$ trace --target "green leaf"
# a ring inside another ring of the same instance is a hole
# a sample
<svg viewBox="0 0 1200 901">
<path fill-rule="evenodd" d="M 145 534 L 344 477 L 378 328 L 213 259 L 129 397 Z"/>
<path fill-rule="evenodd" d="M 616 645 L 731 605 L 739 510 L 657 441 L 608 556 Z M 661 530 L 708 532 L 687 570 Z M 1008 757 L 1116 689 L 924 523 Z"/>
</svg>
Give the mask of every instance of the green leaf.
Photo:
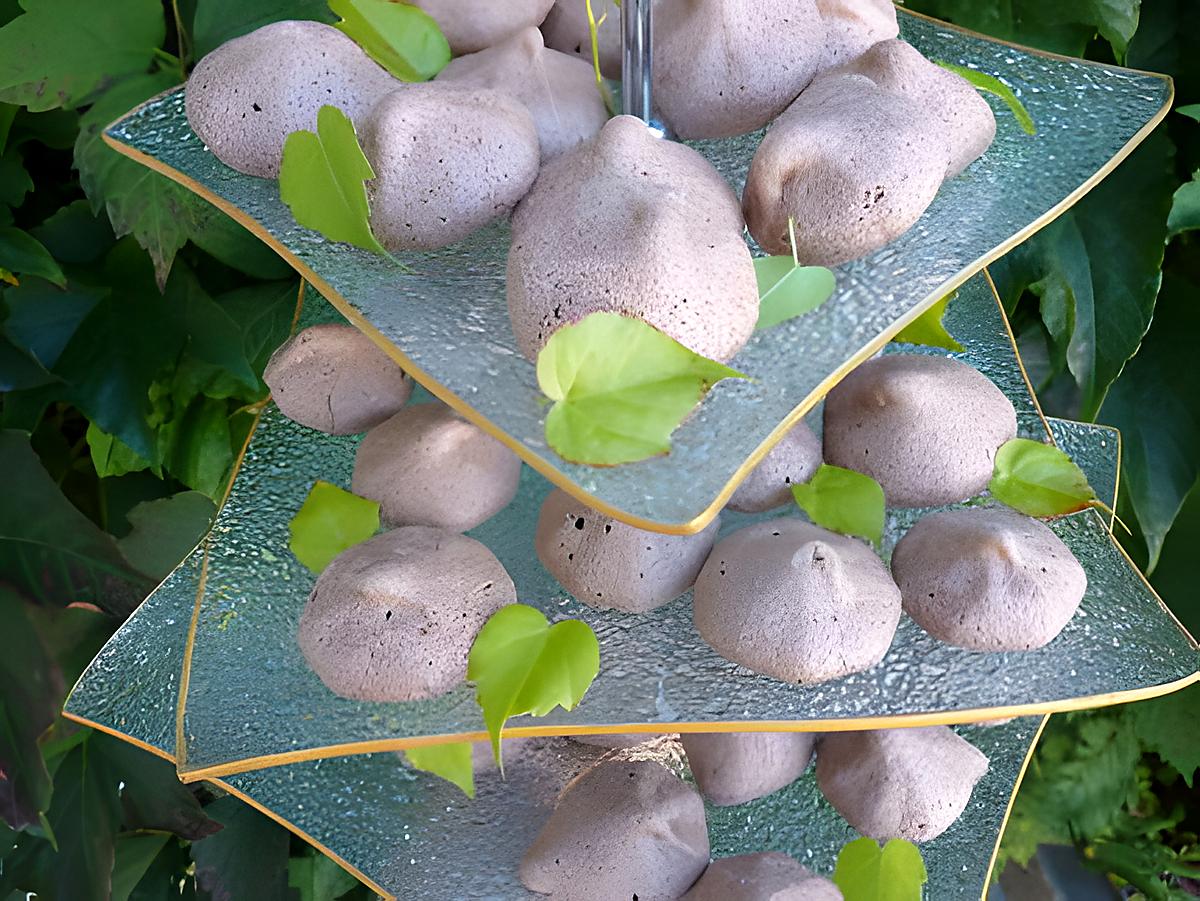
<svg viewBox="0 0 1200 901">
<path fill-rule="evenodd" d="M 224 495 L 235 459 L 229 402 L 198 394 L 191 398 L 173 417 L 159 428 L 157 435 L 157 457 L 168 471 L 186 486 L 204 494 L 213 501 L 218 501 Z"/>
<path fill-rule="evenodd" d="M 248 898 L 257 901 L 286 901 L 289 895 L 287 874 L 289 835 L 286 830 L 233 796 L 226 796 L 204 807 L 204 812 L 224 827 L 216 834 L 193 843 L 191 847 L 197 885 L 211 895 L 212 901 L 241 901 Z"/>
<path fill-rule="evenodd" d="M 1124 810 L 1131 796 L 1136 798 L 1138 762 L 1142 752 L 1130 718 L 1115 710 L 1052 717 L 1038 745 L 1035 757 L 1024 778 L 1003 837 L 1002 856 L 1025 866 L 1041 844 L 1071 844 L 1105 833 Z"/>
<path fill-rule="evenodd" d="M 92 212 L 87 201 L 81 198 L 59 209 L 31 232 L 61 264 L 86 264 L 95 262 L 111 249 L 115 242 L 115 236 L 107 219 Z"/>
<path fill-rule="evenodd" d="M 54 780 L 54 794 L 48 817 L 58 844 L 60 865 L 54 868 L 51 878 L 54 889 L 49 896 L 78 901 L 107 901 L 110 897 L 116 835 L 120 820 L 119 780 L 105 768 L 103 755 L 93 754 L 90 742 L 94 735 L 71 750 L 56 770 Z"/>
<path fill-rule="evenodd" d="M 159 582 L 166 577 L 202 539 L 216 513 L 216 507 L 209 497 L 197 491 L 188 491 L 138 504 L 126 515 L 133 529 L 118 542 L 121 551 L 134 567 Z"/>
<path fill-rule="evenodd" d="M 1071 56 L 1082 56 L 1090 41 L 1099 33 L 1111 44 L 1118 61 L 1122 60 L 1130 41 L 1138 28 L 1141 0 L 1056 0 L 1052 4 L 1041 0 L 1005 0 L 1001 2 L 983 2 L 979 0 L 909 0 L 908 8 L 1003 39 Z"/>
<path fill-rule="evenodd" d="M 1186 116 L 1200 123 L 1200 104 L 1191 104 L 1176 107 L 1175 112 Z"/>
<path fill-rule="evenodd" d="M 897 343 L 902 343 L 947 349 L 953 352 L 961 352 L 965 349 L 947 330 L 944 325 L 944 320 L 948 306 L 958 295 L 957 291 L 944 297 L 928 310 L 898 333 L 892 340 Z"/>
<path fill-rule="evenodd" d="M 0 683 L 5 687 L 0 696 L 0 771 L 6 775 L 0 782 L 0 820 L 16 830 L 37 825 L 41 813 L 49 808 L 51 793 L 51 781 L 38 746 L 38 738 L 56 720 L 63 691 L 62 680 L 27 615 L 27 605 L 17 593 L 0 586 L 0 633 L 4 636 L 5 652 L 0 655 Z"/>
<path fill-rule="evenodd" d="M 798 266 L 793 258 L 788 256 L 763 257 L 754 260 L 760 298 L 760 311 L 756 329 L 768 329 L 785 321 L 816 309 L 832 296 L 836 286 L 836 280 L 832 271 L 823 267 L 812 267 Z"/>
<path fill-rule="evenodd" d="M 81 105 L 106 85 L 126 76 L 145 72 L 166 36 L 164 12 L 160 0 L 105 0 L 102 16 L 92 0 L 21 0 L 26 12 L 0 29 L 0 101 L 25 106 L 34 112 Z"/>
<path fill-rule="evenodd" d="M 34 189 L 34 183 L 24 166 L 21 154 L 14 148 L 0 155 L 0 204 L 15 208 L 20 206 L 27 194 Z"/>
<path fill-rule="evenodd" d="M 634 462 L 670 452 L 670 436 L 714 384 L 726 378 L 745 378 L 741 373 L 696 354 L 643 321 L 600 311 L 556 331 L 538 355 L 537 376 L 542 392 L 555 402 L 545 421 L 547 443 L 561 456 L 572 462 L 606 466 Z"/>
<path fill-rule="evenodd" d="M 300 896 L 299 901 L 333 901 L 359 886 L 359 881 L 331 859 L 319 853 L 289 859 L 288 868 L 289 886 L 298 890 Z"/>
<path fill-rule="evenodd" d="M 169 834 L 131 834 L 120 836 L 116 841 L 114 866 L 112 876 L 112 888 L 111 901 L 127 901 L 135 888 L 150 868 L 154 860 L 163 849 L 170 838 Z"/>
<path fill-rule="evenodd" d="M 1186 277 L 1172 276 L 1167 279 L 1156 309 L 1154 323 L 1141 349 L 1111 389 L 1101 415 L 1104 421 L 1122 430 L 1122 495 L 1130 502 L 1148 549 L 1147 574 L 1154 572 L 1166 538 L 1187 497 L 1200 476 L 1200 405 L 1185 387 L 1194 381 L 1196 348 L 1200 345 L 1200 320 L 1195 311 L 1196 285 Z"/>
<path fill-rule="evenodd" d="M 334 558 L 347 549 L 369 539 L 377 532 L 380 526 L 380 506 L 377 502 L 365 499 L 324 481 L 316 481 L 312 487 L 304 503 L 289 524 L 290 537 L 289 546 L 299 561 L 313 572 L 319 574 Z"/>
<path fill-rule="evenodd" d="M 792 485 L 792 493 L 796 502 L 814 524 L 842 534 L 865 538 L 876 545 L 881 541 L 885 522 L 885 502 L 884 493 L 878 482 L 866 475 L 850 470 L 823 463 L 807 483 Z"/>
<path fill-rule="evenodd" d="M 39 279 L 27 279 L 20 287 L 6 290 L 4 294 L 4 304 L 8 309 L 8 316 L 3 325 L 4 332 L 19 346 L 27 351 L 45 367 L 51 369 L 55 366 L 62 352 L 81 324 L 100 299 L 95 294 L 72 290 L 64 292 Z"/>
<path fill-rule="evenodd" d="M 1073 209 L 990 268 L 1007 308 L 1011 309 L 1026 288 L 1040 298 L 1043 317 L 1082 393 L 1080 419 L 1094 421 L 1110 386 L 1139 345 L 1150 324 L 1159 288 L 1167 233 L 1166 222 L 1177 182 L 1172 171 L 1170 142 L 1161 128 Z"/>
<path fill-rule="evenodd" d="M 381 255 L 388 255 L 371 230 L 365 181 L 374 178 L 374 173 L 360 146 L 351 120 L 338 108 L 326 105 L 319 110 L 317 134 L 304 130 L 291 133 L 285 141 L 279 184 L 282 198 L 299 224 L 318 232 L 329 240 L 345 242 Z"/>
<path fill-rule="evenodd" d="M 475 798 L 475 791 L 473 767 L 472 744 L 468 742 L 415 747 L 405 751 L 405 756 L 410 765 L 419 770 L 428 772 L 450 782 L 462 790 L 467 797 Z"/>
<path fill-rule="evenodd" d="M 1054 446 L 1027 439 L 1017 438 L 1006 442 L 997 452 L 989 489 L 993 497 L 1020 512 L 1033 517 L 1056 517 L 1080 511 L 1101 504 L 1084 473 L 1065 452 Z"/>
<path fill-rule="evenodd" d="M 1185 232 L 1200 229 L 1200 171 L 1193 174 L 1192 180 L 1181 185 L 1174 195 L 1171 209 L 1168 220 L 1168 233 L 1172 238 Z"/>
<path fill-rule="evenodd" d="M 241 353 L 255 375 L 260 378 L 256 396 L 265 396 L 267 388 L 261 382 L 261 375 L 271 355 L 288 337 L 297 308 L 299 282 L 293 279 L 243 287 L 217 296 L 213 299 L 235 324 L 240 334 Z"/>
<path fill-rule="evenodd" d="M 920 851 L 914 844 L 901 839 L 890 840 L 881 848 L 873 838 L 860 838 L 845 845 L 838 856 L 833 878 L 846 901 L 921 901 L 928 876 Z"/>
<path fill-rule="evenodd" d="M 9 136 L 12 124 L 20 107 L 14 104 L 0 103 L 0 154 L 4 153 L 7 146 Z"/>
<path fill-rule="evenodd" d="M 329 0 L 330 9 L 342 19 L 336 26 L 359 45 L 367 54 L 395 77 L 408 82 L 418 82 L 432 79 L 451 59 L 451 49 L 436 21 L 417 6 L 395 3 L 390 0 Z"/>
<path fill-rule="evenodd" d="M 501 731 L 509 717 L 527 714 L 543 716 L 559 706 L 571 711 L 580 702 L 599 672 L 599 644 L 591 628 L 580 620 L 563 620 L 551 626 L 540 610 L 514 603 L 497 611 L 478 633 L 468 657 L 468 680 L 475 683 L 477 700 L 482 710 L 497 762 L 502 766 L 500 751 Z"/>
<path fill-rule="evenodd" d="M 1193 687 L 1156 699 L 1140 702 L 1127 708 L 1134 721 L 1137 735 L 1144 749 L 1156 754 L 1164 761 L 1178 770 L 1189 788 L 1193 788 L 1193 780 L 1196 770 L 1200 768 L 1200 719 L 1196 715 L 1200 698 L 1200 687 Z"/>
<path fill-rule="evenodd" d="M 60 287 L 65 288 L 66 279 L 60 267 L 43 245 L 34 238 L 20 229 L 9 227 L 0 227 L 0 267 L 19 276 L 23 274 L 41 277 Z"/>
<path fill-rule="evenodd" d="M 89 423 L 86 433 L 86 437 L 92 462 L 98 476 L 102 478 L 109 477 L 118 477 L 129 473 L 150 469 L 154 464 L 129 447 L 117 438 L 104 432 L 93 423 Z"/>
<path fill-rule="evenodd" d="M 334 20 L 325 0 L 254 0 L 253 4 L 242 0 L 197 0 L 195 17 L 192 32 L 197 60 L 228 41 L 271 23 L 284 20 L 315 20 L 328 23 Z"/>
<path fill-rule="evenodd" d="M 200 805 L 191 789 L 180 782 L 173 764 L 117 738 L 97 733 L 88 740 L 93 760 L 102 761 L 105 771 L 113 781 L 113 785 L 125 784 L 120 796 L 123 824 L 130 829 L 170 832 L 188 840 L 197 841 L 219 832 L 222 826 Z"/>
<path fill-rule="evenodd" d="M 206 205 L 188 190 L 146 167 L 125 157 L 103 143 L 100 133 L 114 120 L 148 98 L 177 84 L 177 76 L 166 71 L 127 79 L 104 93 L 80 120 L 80 129 L 74 150 L 74 158 L 82 186 L 95 212 L 105 208 L 117 238 L 131 234 L 152 257 L 160 290 L 165 283 L 175 255 L 197 228 L 198 211 Z"/>
<path fill-rule="evenodd" d="M 293 270 L 276 252 L 241 225 L 212 205 L 204 204 L 196 207 L 194 214 L 194 222 L 190 230 L 190 239 L 204 251 L 226 265 L 254 278 L 273 280 L 288 278 Z"/>
<path fill-rule="evenodd" d="M 992 94 L 1000 99 L 1007 105 L 1020 126 L 1028 135 L 1037 135 L 1037 128 L 1027 109 L 1010 87 L 995 77 L 975 69 L 939 60 L 936 64 L 958 75 L 970 83 L 979 91 Z"/>
<path fill-rule="evenodd" d="M 11 430 L 0 431 L 0 470 L 6 474 L 5 502 L 0 505 L 0 570 L 9 582 L 36 599 L 62 601 L 91 601 L 114 606 L 132 595 L 140 600 L 149 582 L 126 561 L 113 538 L 99 529 L 64 497 L 31 448 L 28 434 Z"/>
</svg>

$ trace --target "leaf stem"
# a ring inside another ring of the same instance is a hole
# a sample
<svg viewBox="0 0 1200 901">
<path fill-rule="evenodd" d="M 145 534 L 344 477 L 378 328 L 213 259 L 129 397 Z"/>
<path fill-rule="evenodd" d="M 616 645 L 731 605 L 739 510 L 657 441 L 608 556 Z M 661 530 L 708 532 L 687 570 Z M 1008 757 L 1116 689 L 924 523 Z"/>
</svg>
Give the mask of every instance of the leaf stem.
<svg viewBox="0 0 1200 901">
<path fill-rule="evenodd" d="M 800 267 L 796 243 L 795 228 L 795 222 L 794 217 L 789 216 L 788 221 L 789 238 L 793 261 L 796 268 Z"/>
<path fill-rule="evenodd" d="M 178 0 L 171 0 L 172 12 L 174 17 L 179 58 L 179 67 L 181 79 L 187 81 L 186 62 L 191 53 L 188 44 L 187 36 L 184 30 Z"/>
</svg>

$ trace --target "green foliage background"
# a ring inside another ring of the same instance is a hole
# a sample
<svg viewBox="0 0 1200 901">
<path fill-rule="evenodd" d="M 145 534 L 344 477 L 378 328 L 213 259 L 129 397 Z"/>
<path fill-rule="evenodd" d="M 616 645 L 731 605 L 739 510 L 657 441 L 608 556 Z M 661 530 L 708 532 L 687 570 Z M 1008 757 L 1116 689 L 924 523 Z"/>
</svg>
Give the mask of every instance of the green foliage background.
<svg viewBox="0 0 1200 901">
<path fill-rule="evenodd" d="M 6 477 L 0 492 L 0 901 L 35 893 L 48 901 L 369 897 L 339 869 L 236 800 L 178 784 L 169 765 L 105 736 L 72 727 L 57 716 L 66 690 L 107 636 L 202 535 L 216 508 L 264 390 L 261 369 L 292 323 L 299 284 L 289 269 L 240 227 L 172 183 L 114 153 L 98 139 L 99 129 L 135 104 L 182 81 L 191 63 L 227 39 L 280 18 L 333 18 L 320 0 L 0 0 L 0 470 Z M 1194 231 L 1200 224 L 1200 123 L 1175 112 L 1153 137 L 1074 210 L 992 268 L 1045 407 L 1052 414 L 1109 422 L 1124 431 L 1121 516 L 1133 529 L 1126 546 L 1186 625 L 1200 632 L 1200 609 L 1190 559 L 1200 534 L 1200 400 L 1192 357 L 1200 341 L 1200 256 Z M 1200 807 L 1192 778 L 1200 759 L 1198 691 L 1126 708 L 1054 718 L 1018 799 L 1002 854 L 1023 864 L 1041 842 L 1078 844 L 1088 863 L 1148 899 L 1190 897 L 1186 875 L 1195 873 Z M 1200 103 L 1200 1 L 1187 0 L 910 0 L 909 7 L 1018 43 L 1172 74 L 1183 105 Z"/>
</svg>

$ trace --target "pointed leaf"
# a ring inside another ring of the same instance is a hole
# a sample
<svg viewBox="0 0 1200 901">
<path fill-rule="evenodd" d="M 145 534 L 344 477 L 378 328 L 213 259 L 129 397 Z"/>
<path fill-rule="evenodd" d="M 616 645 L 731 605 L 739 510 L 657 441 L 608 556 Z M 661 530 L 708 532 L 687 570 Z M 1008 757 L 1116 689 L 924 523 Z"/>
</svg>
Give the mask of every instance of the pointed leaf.
<svg viewBox="0 0 1200 901">
<path fill-rule="evenodd" d="M 767 329 L 817 308 L 832 296 L 836 286 L 834 272 L 824 267 L 798 266 L 791 256 L 771 256 L 754 260 L 760 298 L 760 311 L 756 329 Z"/>
<path fill-rule="evenodd" d="M 974 86 L 977 90 L 997 96 L 1007 105 L 1022 128 L 1028 135 L 1035 135 L 1037 131 L 1034 121 L 1023 104 L 1009 86 L 1005 84 L 997 78 L 975 69 L 938 60 L 937 65 L 960 76 Z"/>
<path fill-rule="evenodd" d="M 98 15 L 94 0 L 23 0 L 24 13 L 0 29 L 0 101 L 26 106 L 32 112 L 79 106 L 101 88 L 125 76 L 145 72 L 166 36 L 164 10 L 160 0 L 104 0 L 103 15 Z"/>
<path fill-rule="evenodd" d="M 61 288 L 66 288 L 66 279 L 61 269 L 49 252 L 40 242 L 22 230 L 11 227 L 0 227 L 0 267 L 19 277 L 25 275 L 41 277 Z"/>
<path fill-rule="evenodd" d="M 993 475 L 989 485 L 990 493 L 999 501 L 1026 515 L 1037 517 L 1055 517 L 1080 511 L 1100 503 L 1083 472 L 1066 453 L 1054 446 L 1027 439 L 1018 438 L 1009 441 L 997 451 Z"/>
<path fill-rule="evenodd" d="M 746 377 L 728 367 L 698 355 L 646 323 L 614 313 L 597 312 L 558 330 L 538 355 L 537 374 L 541 390 L 555 403 L 547 416 L 545 428 L 548 444 L 568 461 L 598 465 L 613 465 L 638 461 L 669 452 L 671 435 L 713 385 L 724 379 Z"/>
<path fill-rule="evenodd" d="M 452 783 L 462 790 L 467 797 L 474 798 L 475 794 L 472 749 L 472 744 L 468 742 L 415 747 L 405 751 L 405 756 L 410 765 L 419 770 L 428 772 Z"/>
<path fill-rule="evenodd" d="M 899 839 L 889 840 L 882 849 L 873 838 L 861 838 L 847 844 L 839 854 L 833 878 L 846 901 L 921 901 L 928 876 L 919 848 L 909 842 Z"/>
<path fill-rule="evenodd" d="M 1186 116 L 1200 123 L 1200 104 L 1190 104 L 1176 107 L 1175 112 Z"/>
<path fill-rule="evenodd" d="M 115 852 L 114 848 L 120 819 L 119 780 L 106 770 L 102 755 L 93 754 L 89 740 L 78 745 L 67 754 L 55 773 L 54 795 L 48 817 L 58 844 L 58 865 L 53 871 L 54 892 L 50 896 L 77 901 L 109 901 Z"/>
<path fill-rule="evenodd" d="M 958 296 L 956 291 L 942 299 L 894 337 L 893 342 L 941 348 L 960 353 L 965 348 L 945 329 L 944 320 L 948 305 Z"/>
<path fill-rule="evenodd" d="M 417 6 L 393 2 L 389 0 L 329 0 L 329 8 L 343 19 L 336 26 L 359 45 L 373 59 L 397 78 L 410 83 L 431 80 L 451 59 L 451 49 L 436 21 Z"/>
<path fill-rule="evenodd" d="M 290 548 L 299 561 L 318 575 L 334 558 L 347 549 L 372 537 L 380 527 L 380 503 L 360 497 L 327 482 L 316 481 L 301 508 L 290 522 Z"/>
<path fill-rule="evenodd" d="M 115 858 L 112 876 L 112 892 L 110 901 L 127 901 L 158 855 L 171 837 L 163 832 L 155 834 L 133 834 L 119 836 L 115 846 Z"/>
<path fill-rule="evenodd" d="M 191 847 L 197 885 L 209 893 L 212 901 L 242 901 L 247 898 L 256 901 L 286 901 L 289 895 L 287 873 L 289 832 L 234 796 L 226 796 L 204 807 L 204 813 L 224 827 L 216 834 L 193 843 Z"/>
<path fill-rule="evenodd" d="M 842 534 L 865 538 L 876 544 L 881 542 L 885 518 L 885 502 L 884 493 L 878 482 L 868 476 L 848 469 L 822 464 L 812 478 L 806 483 L 792 485 L 792 493 L 796 502 L 814 524 Z"/>
<path fill-rule="evenodd" d="M 365 181 L 375 178 L 374 173 L 360 146 L 351 120 L 338 108 L 326 105 L 318 112 L 318 132 L 296 131 L 286 138 L 279 182 L 281 195 L 299 224 L 316 231 L 330 240 L 344 242 L 380 254 L 387 254 L 371 231 Z"/>
<path fill-rule="evenodd" d="M 358 880 L 331 859 L 320 853 L 315 853 L 302 857 L 292 857 L 288 864 L 288 885 L 299 892 L 299 901 L 333 901 L 351 891 L 359 885 Z"/>
<path fill-rule="evenodd" d="M 570 711 L 580 702 L 599 672 L 599 644 L 591 628 L 579 620 L 564 620 L 552 626 L 538 609 L 514 603 L 503 608 L 493 615 L 478 634 L 469 653 L 467 678 L 476 684 L 476 698 L 482 710 L 496 758 L 500 762 L 500 733 L 509 717 L 527 714 L 543 716 L 559 706 Z"/>
</svg>

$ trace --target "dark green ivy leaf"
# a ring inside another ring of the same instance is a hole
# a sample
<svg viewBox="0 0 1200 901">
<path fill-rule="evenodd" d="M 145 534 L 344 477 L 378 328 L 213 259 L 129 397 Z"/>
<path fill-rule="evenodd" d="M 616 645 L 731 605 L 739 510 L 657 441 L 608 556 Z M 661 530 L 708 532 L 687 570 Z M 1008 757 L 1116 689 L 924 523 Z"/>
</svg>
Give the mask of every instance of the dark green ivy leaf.
<svg viewBox="0 0 1200 901">
<path fill-rule="evenodd" d="M 26 613 L 27 603 L 12 590 L 0 586 L 0 635 L 4 636 L 5 652 L 0 655 L 0 685 L 4 686 L 0 699 L 0 771 L 5 775 L 0 781 L 0 819 L 14 829 L 23 829 L 38 824 L 40 814 L 49 808 L 51 793 L 50 779 L 37 743 L 39 737 L 56 719 L 63 689 L 62 680 Z"/>
<path fill-rule="evenodd" d="M 110 901 L 115 843 L 121 815 L 118 777 L 106 769 L 103 753 L 95 753 L 90 743 L 100 735 L 94 732 L 88 740 L 74 747 L 63 760 L 54 774 L 54 795 L 48 817 L 58 844 L 57 864 L 46 875 L 53 887 L 49 893 L 44 887 L 38 892 L 63 901 Z"/>
<path fill-rule="evenodd" d="M 112 892 L 110 901 L 128 901 L 132 893 L 170 839 L 169 835 L 160 833 L 122 835 L 116 840 L 114 865 L 112 877 Z"/>
<path fill-rule="evenodd" d="M 1166 224 L 1175 184 L 1171 168 L 1172 145 L 1161 128 L 1112 174 L 1065 215 L 990 268 L 1009 310 L 1027 288 L 1041 299 L 1042 318 L 1082 391 L 1081 419 L 1094 421 L 1110 386 L 1138 348 L 1150 324 L 1161 281 L 1167 229 Z"/>
<path fill-rule="evenodd" d="M 106 210 L 117 238 L 132 234 L 153 259 L 160 288 L 165 284 L 175 255 L 197 228 L 198 211 L 205 203 L 182 187 L 150 169 L 123 156 L 103 143 L 99 133 L 114 120 L 148 98 L 175 85 L 178 77 L 166 71 L 127 79 L 106 92 L 81 119 L 74 155 L 81 183 L 94 211 Z"/>
<path fill-rule="evenodd" d="M 164 11 L 160 0 L 104 0 L 102 11 L 92 0 L 21 0 L 25 13 L 0 29 L 0 101 L 24 105 L 34 112 L 81 105 L 98 91 L 122 77 L 146 71 L 166 36 Z"/>
<path fill-rule="evenodd" d="M 66 288 L 66 279 L 58 264 L 43 245 L 28 233 L 14 227 L 0 227 L 0 281 L 8 281 L 20 284 L 10 276 L 30 275 L 40 277 L 62 288 Z"/>
<path fill-rule="evenodd" d="M 286 830 L 233 796 L 226 796 L 206 806 L 205 813 L 224 827 L 216 834 L 193 843 L 192 848 L 197 884 L 210 894 L 212 901 L 286 901 L 288 894 L 288 854 L 289 836 Z"/>
<path fill-rule="evenodd" d="M 140 598 L 149 586 L 148 581 L 127 562 L 111 536 L 101 531 L 64 497 L 31 448 L 27 433 L 8 430 L 0 432 L 0 467 L 7 479 L 5 502 L 0 505 L 0 571 L 21 590 L 34 597 L 59 604 L 75 601 L 90 601 L 114 608 L 128 602 L 131 595 Z"/>
<path fill-rule="evenodd" d="M 241 0 L 198 0 L 193 29 L 196 61 L 225 42 L 276 21 L 287 20 L 314 20 L 330 23 L 336 18 L 330 11 L 326 0 L 256 0 L 252 3 Z"/>
<path fill-rule="evenodd" d="M 105 772 L 119 784 L 125 784 L 120 796 L 123 825 L 129 829 L 164 831 L 195 842 L 221 831 L 221 825 L 200 805 L 191 789 L 180 782 L 173 764 L 117 738 L 98 733 L 89 738 L 90 752 L 94 760 L 102 760 Z"/>
<path fill-rule="evenodd" d="M 1200 343 L 1200 321 L 1196 314 L 1195 302 L 1199 289 L 1189 280 L 1177 276 L 1167 280 L 1158 303 L 1154 323 L 1141 349 L 1111 389 L 1102 412 L 1102 420 L 1122 430 L 1122 492 L 1131 504 L 1148 548 L 1147 573 L 1155 570 L 1164 542 L 1188 494 L 1200 476 L 1200 401 L 1188 387 L 1195 381 L 1196 348 Z"/>
<path fill-rule="evenodd" d="M 1130 705 L 1128 710 L 1136 727 L 1137 736 L 1146 750 L 1152 752 L 1179 771 L 1189 788 L 1193 787 L 1193 778 L 1200 765 L 1200 719 L 1195 715 L 1200 699 L 1200 687 L 1193 687 L 1159 698 Z"/>
<path fill-rule="evenodd" d="M 120 550 L 138 570 L 159 581 L 165 578 L 199 542 L 207 530 L 216 511 L 215 503 L 207 496 L 197 491 L 188 491 L 138 504 L 126 515 L 133 529 L 119 541 Z"/>
<path fill-rule="evenodd" d="M 298 890 L 300 897 L 299 901 L 334 901 L 359 885 L 358 880 L 331 859 L 319 853 L 293 858 L 288 861 L 289 886 Z"/>
</svg>

